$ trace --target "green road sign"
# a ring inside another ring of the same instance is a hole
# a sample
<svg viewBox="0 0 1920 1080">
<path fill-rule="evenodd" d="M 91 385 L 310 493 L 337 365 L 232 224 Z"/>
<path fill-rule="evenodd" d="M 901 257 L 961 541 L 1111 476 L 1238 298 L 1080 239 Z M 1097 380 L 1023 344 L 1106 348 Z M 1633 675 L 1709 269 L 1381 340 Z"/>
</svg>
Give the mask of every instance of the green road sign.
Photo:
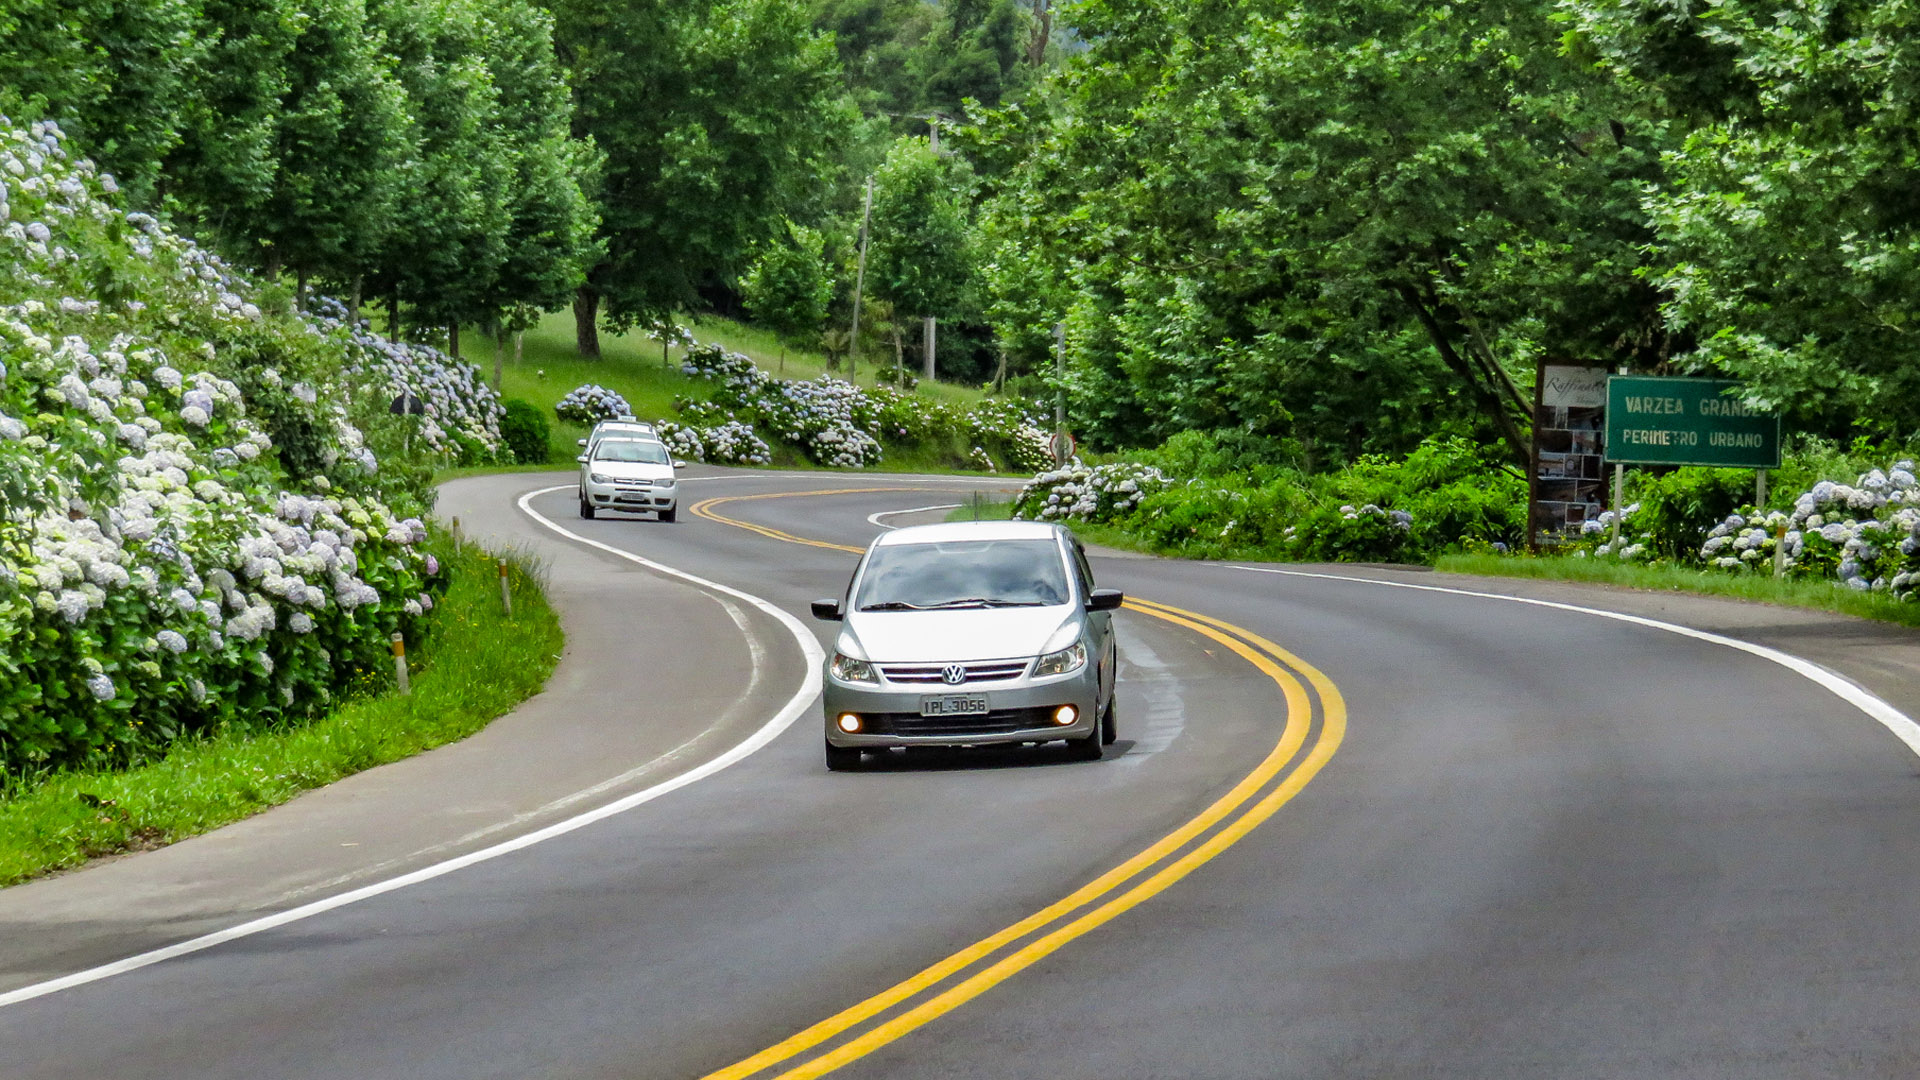
<svg viewBox="0 0 1920 1080">
<path fill-rule="evenodd" d="M 1748 408 L 1738 397 L 1739 382 L 1700 378 L 1629 376 L 1614 375 L 1608 379 L 1605 424 L 1606 461 L 1618 464 L 1667 464 L 1772 469 L 1780 465 L 1780 417 Z"/>
</svg>

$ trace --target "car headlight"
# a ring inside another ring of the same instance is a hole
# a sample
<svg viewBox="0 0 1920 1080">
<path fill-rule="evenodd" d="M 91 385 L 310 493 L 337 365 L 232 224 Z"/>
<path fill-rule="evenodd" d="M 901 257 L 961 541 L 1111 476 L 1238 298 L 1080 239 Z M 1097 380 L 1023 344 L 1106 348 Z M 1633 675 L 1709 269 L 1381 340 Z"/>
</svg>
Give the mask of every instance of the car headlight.
<svg viewBox="0 0 1920 1080">
<path fill-rule="evenodd" d="M 832 658 L 830 668 L 833 677 L 843 682 L 864 683 L 877 683 L 878 679 L 872 664 L 867 661 L 854 658 L 836 651 Z"/>
<path fill-rule="evenodd" d="M 597 473 L 590 473 L 590 481 L 599 484 L 607 484 L 613 482 L 613 478 L 609 476 Z"/>
<path fill-rule="evenodd" d="M 1085 665 L 1087 658 L 1085 646 L 1077 642 L 1067 648 L 1040 656 L 1033 673 L 1036 677 L 1066 674 L 1077 670 Z"/>
<path fill-rule="evenodd" d="M 673 487 L 676 483 L 676 478 L 670 477 L 657 479 L 653 482 L 655 487 Z"/>
</svg>

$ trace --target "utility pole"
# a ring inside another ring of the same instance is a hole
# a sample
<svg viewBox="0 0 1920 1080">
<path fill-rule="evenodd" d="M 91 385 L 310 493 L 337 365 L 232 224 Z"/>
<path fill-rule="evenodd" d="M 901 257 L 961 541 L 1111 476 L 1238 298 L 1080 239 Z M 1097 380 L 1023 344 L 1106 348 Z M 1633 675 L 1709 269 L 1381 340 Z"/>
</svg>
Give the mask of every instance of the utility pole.
<svg viewBox="0 0 1920 1080">
<path fill-rule="evenodd" d="M 1066 373 L 1065 326 L 1062 320 L 1056 323 L 1055 330 L 1057 367 L 1056 424 L 1056 433 L 1064 433 L 1066 429 L 1066 389 L 1065 385 Z"/>
<path fill-rule="evenodd" d="M 851 334 L 848 344 L 849 378 L 857 373 L 857 358 L 859 350 L 859 323 L 864 290 L 864 268 L 867 252 L 870 214 L 873 191 L 873 180 L 870 175 L 866 180 L 863 207 L 863 213 L 859 236 L 859 247 Z"/>
<path fill-rule="evenodd" d="M 930 381 L 934 380 L 936 371 L 935 362 L 936 330 L 936 319 L 932 316 L 925 316 L 923 327 L 924 363 L 924 378 Z"/>
</svg>

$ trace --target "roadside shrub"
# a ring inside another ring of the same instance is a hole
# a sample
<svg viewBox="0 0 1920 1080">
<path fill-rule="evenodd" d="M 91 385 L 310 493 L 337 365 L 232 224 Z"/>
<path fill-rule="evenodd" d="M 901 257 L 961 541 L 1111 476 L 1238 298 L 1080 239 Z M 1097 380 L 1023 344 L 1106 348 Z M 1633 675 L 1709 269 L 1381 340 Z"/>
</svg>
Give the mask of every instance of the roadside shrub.
<svg viewBox="0 0 1920 1080">
<path fill-rule="evenodd" d="M 550 454 L 550 425 L 543 411 L 529 402 L 517 398 L 506 402 L 500 428 L 503 439 L 517 464 L 538 464 L 548 462 Z"/>
<path fill-rule="evenodd" d="M 555 414 L 559 420 L 589 425 L 633 415 L 630 407 L 623 395 L 595 384 L 586 384 L 573 389 L 555 405 Z"/>
<path fill-rule="evenodd" d="M 1681 467 L 1663 475 L 1643 475 L 1634 486 L 1635 500 L 1641 508 L 1634 518 L 1636 528 L 1648 534 L 1653 552 L 1664 559 L 1689 559 L 1700 548 L 1710 530 L 1740 506 L 1751 502 L 1755 484 L 1751 470 L 1696 467 Z"/>
<path fill-rule="evenodd" d="M 1309 512 L 1297 526 L 1289 527 L 1284 543 L 1291 554 L 1302 561 L 1339 562 L 1411 562 L 1414 555 L 1414 519 L 1408 511 L 1387 510 L 1373 504 L 1358 505 L 1344 504 L 1337 507 L 1318 507 Z"/>
<path fill-rule="evenodd" d="M 442 579 L 435 559 L 421 550 L 424 468 L 375 451 L 399 445 L 405 422 L 387 415 L 391 388 L 355 369 L 360 340 L 344 328 L 261 304 L 257 287 L 219 260 L 145 215 L 117 209 L 110 179 L 68 156 L 56 125 L 20 130 L 0 119 L 0 262 L 9 268 L 0 309 L 0 688 L 0 770 L 11 775 L 69 765 L 113 765 L 135 760 L 191 733 L 304 721 L 322 711 L 356 668 L 380 666 L 390 633 L 415 635 Z M 463 428 L 450 396 L 438 430 L 453 454 L 483 451 L 483 431 Z"/>
<path fill-rule="evenodd" d="M 1151 466 L 1126 461 L 1090 467 L 1075 461 L 1057 470 L 1041 473 L 1025 484 L 1015 500 L 1015 520 L 1113 522 L 1129 515 L 1146 496 L 1169 487 L 1171 481 Z"/>
</svg>

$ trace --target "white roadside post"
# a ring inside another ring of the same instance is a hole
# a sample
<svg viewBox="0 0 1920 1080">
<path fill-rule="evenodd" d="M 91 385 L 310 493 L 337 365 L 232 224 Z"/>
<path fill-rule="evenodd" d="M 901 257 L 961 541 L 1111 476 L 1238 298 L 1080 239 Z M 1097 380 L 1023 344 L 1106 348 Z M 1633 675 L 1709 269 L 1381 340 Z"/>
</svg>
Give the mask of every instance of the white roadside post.
<svg viewBox="0 0 1920 1080">
<path fill-rule="evenodd" d="M 502 599 L 504 617 L 512 619 L 512 606 L 510 592 L 508 566 L 506 560 L 502 559 L 498 561 L 498 569 L 500 588 Z"/>
<path fill-rule="evenodd" d="M 405 654 L 404 640 L 401 634 L 397 632 L 391 635 L 391 647 L 395 665 L 396 681 L 399 693 L 404 696 L 410 696 L 410 679 Z"/>
</svg>

